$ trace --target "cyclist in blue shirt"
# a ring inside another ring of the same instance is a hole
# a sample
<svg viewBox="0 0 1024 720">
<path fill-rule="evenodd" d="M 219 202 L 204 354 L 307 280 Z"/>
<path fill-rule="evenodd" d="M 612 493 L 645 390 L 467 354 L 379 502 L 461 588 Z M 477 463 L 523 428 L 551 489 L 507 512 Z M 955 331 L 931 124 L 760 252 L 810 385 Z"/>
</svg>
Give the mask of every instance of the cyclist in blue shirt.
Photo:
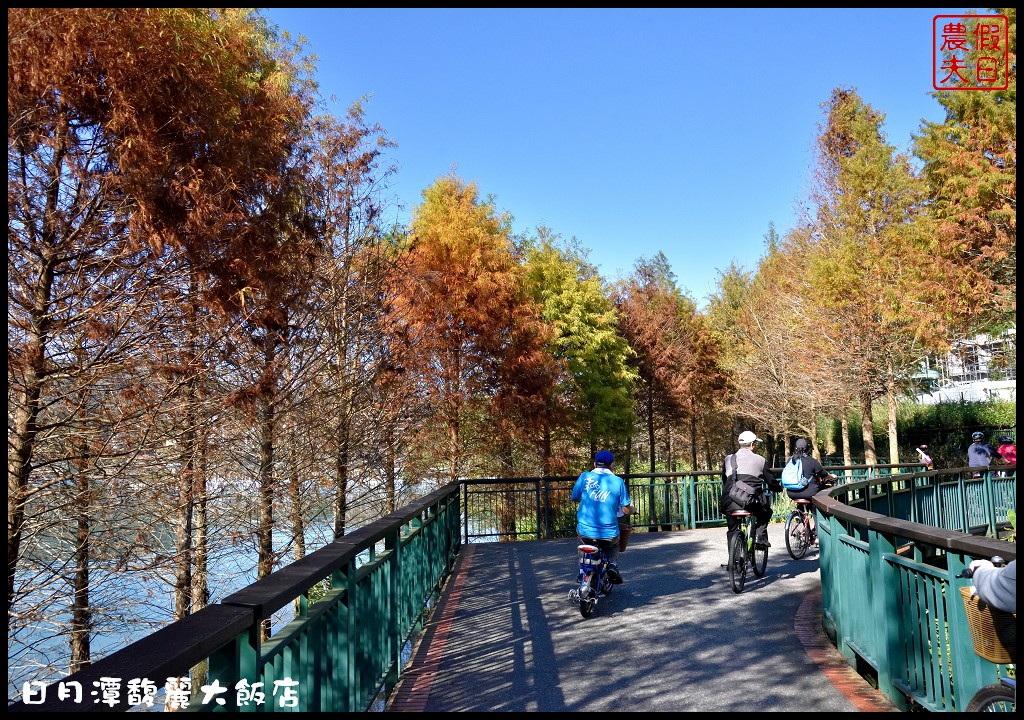
<svg viewBox="0 0 1024 720">
<path fill-rule="evenodd" d="M 595 455 L 593 470 L 582 473 L 577 480 L 571 492 L 571 499 L 580 503 L 577 513 L 577 529 L 580 543 L 597 545 L 603 549 L 609 560 L 608 574 L 613 583 L 621 583 L 622 579 L 615 563 L 619 550 L 619 528 L 618 515 L 620 510 L 625 517 L 635 512 L 624 480 L 613 472 L 614 454 L 608 450 L 602 450 Z"/>
</svg>

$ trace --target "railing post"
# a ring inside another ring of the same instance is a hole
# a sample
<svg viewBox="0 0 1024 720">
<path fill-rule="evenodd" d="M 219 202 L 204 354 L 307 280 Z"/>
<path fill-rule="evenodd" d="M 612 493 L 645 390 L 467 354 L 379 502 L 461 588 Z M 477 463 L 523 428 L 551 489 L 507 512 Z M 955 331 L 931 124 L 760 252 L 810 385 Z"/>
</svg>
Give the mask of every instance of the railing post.
<svg viewBox="0 0 1024 720">
<path fill-rule="evenodd" d="M 541 507 L 541 485 L 542 481 L 539 477 L 534 484 L 535 486 L 535 504 L 536 524 L 535 522 L 537 538 L 539 540 L 544 538 L 546 534 L 542 534 L 542 527 L 541 516 L 542 512 Z"/>
<path fill-rule="evenodd" d="M 892 535 L 868 528 L 869 568 L 868 584 L 872 589 L 872 614 L 876 621 L 872 626 L 877 634 L 872 644 L 877 654 L 878 689 L 898 707 L 906 710 L 906 698 L 893 684 L 894 674 L 901 679 L 903 675 L 901 645 L 902 639 L 899 630 L 902 613 L 900 601 L 900 584 L 897 570 L 888 563 L 884 555 L 896 553 L 896 544 Z"/>
<path fill-rule="evenodd" d="M 259 677 L 258 659 L 260 643 L 260 624 L 257 620 L 247 631 L 242 633 L 232 642 L 222 647 L 209 656 L 208 681 L 219 680 L 230 689 L 227 697 L 235 699 L 234 689 L 237 683 L 242 680 L 252 683 Z M 233 710 L 241 712 L 254 712 L 259 709 L 254 702 L 239 707 L 234 707 Z"/>
<path fill-rule="evenodd" d="M 462 505 L 462 512 L 464 527 L 463 543 L 469 543 L 469 519 L 468 496 L 468 483 L 462 482 L 461 487 L 463 500 Z"/>
<path fill-rule="evenodd" d="M 394 657 L 394 665 L 389 669 L 385 682 L 386 695 L 396 686 L 402 670 L 402 640 L 401 617 L 405 603 L 403 602 L 404 588 L 402 581 L 404 575 L 403 568 L 402 527 L 401 523 L 385 536 L 385 552 L 390 551 L 389 562 L 391 569 L 388 586 L 388 597 L 387 601 L 389 614 L 388 623 Z M 429 545 L 427 536 L 422 533 L 420 541 Z M 441 521 L 435 512 L 435 525 Z"/>
<path fill-rule="evenodd" d="M 990 537 L 998 539 L 998 531 L 995 502 L 996 503 L 995 489 L 993 481 L 993 473 L 987 470 L 984 474 L 985 497 L 986 501 L 985 508 L 986 518 L 988 525 L 988 529 L 986 534 Z"/>
</svg>

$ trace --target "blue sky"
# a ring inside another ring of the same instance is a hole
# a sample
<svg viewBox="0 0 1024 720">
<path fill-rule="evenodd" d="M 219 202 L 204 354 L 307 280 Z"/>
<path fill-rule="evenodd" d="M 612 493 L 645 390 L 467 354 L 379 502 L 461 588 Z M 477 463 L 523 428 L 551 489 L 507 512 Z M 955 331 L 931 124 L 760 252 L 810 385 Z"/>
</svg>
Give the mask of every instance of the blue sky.
<svg viewBox="0 0 1024 720">
<path fill-rule="evenodd" d="M 397 145 L 387 157 L 399 167 L 389 189 L 393 218 L 406 223 L 426 187 L 452 170 L 514 216 L 514 230 L 525 233 L 542 224 L 566 238 L 575 236 L 609 280 L 630 273 L 637 259 L 665 253 L 682 288 L 701 306 L 732 261 L 751 271 L 763 254 L 770 221 L 781 236 L 795 224 L 808 184 L 821 108 L 835 86 L 849 86 L 884 115 L 888 141 L 905 150 L 924 120 L 942 121 L 942 108 L 932 96 L 932 32 L 934 15 L 963 15 L 967 9 L 399 9 L 268 9 L 262 12 L 283 30 L 306 37 L 306 52 L 318 55 L 316 78 L 323 96 L 336 99 L 331 111 L 341 117 L 351 103 L 367 95 L 366 120 L 380 124 Z"/>
</svg>

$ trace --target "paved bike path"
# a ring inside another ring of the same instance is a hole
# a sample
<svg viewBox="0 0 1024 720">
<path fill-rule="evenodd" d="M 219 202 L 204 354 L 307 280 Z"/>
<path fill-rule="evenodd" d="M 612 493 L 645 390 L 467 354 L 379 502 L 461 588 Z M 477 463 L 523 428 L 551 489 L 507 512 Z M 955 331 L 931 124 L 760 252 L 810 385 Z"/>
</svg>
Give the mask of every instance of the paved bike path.
<svg viewBox="0 0 1024 720">
<path fill-rule="evenodd" d="M 765 578 L 749 576 L 743 593 L 734 594 L 725 567 L 725 527 L 663 533 L 634 533 L 618 564 L 626 581 L 600 600 L 593 615 L 585 620 L 566 594 L 575 584 L 577 569 L 576 539 L 466 545 L 386 710 L 431 712 L 668 711 L 756 712 L 761 711 L 896 711 L 892 705 L 842 660 L 821 629 L 819 574 L 816 549 L 797 562 L 785 550 L 782 524 L 769 527 L 771 546 Z"/>
</svg>

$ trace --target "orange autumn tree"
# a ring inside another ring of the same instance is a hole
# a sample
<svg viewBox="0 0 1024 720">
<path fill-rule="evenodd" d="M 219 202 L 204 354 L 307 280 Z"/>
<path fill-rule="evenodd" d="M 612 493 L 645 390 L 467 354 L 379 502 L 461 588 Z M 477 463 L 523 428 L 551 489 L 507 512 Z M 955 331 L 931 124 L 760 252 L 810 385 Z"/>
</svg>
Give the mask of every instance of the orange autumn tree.
<svg viewBox="0 0 1024 720">
<path fill-rule="evenodd" d="M 45 576 L 26 571 L 22 564 L 40 558 L 38 525 L 60 517 L 38 503 L 65 484 L 64 462 L 74 461 L 82 490 L 75 501 L 78 526 L 72 600 L 72 664 L 79 667 L 91 659 L 87 641 L 102 618 L 91 600 L 101 548 L 116 534 L 95 519 L 96 513 L 145 507 L 138 494 L 176 472 L 183 497 L 191 495 L 199 474 L 190 468 L 160 472 L 117 458 L 153 457 L 165 451 L 154 442 L 158 432 L 181 439 L 202 454 L 198 423 L 190 393 L 199 387 L 209 308 L 230 307 L 239 288 L 256 286 L 277 268 L 261 261 L 268 238 L 250 221 L 255 197 L 278 180 L 305 106 L 284 48 L 249 11 L 163 8 L 12 8 L 8 15 L 9 191 L 9 407 L 8 622 L 35 624 L 23 612 L 22 578 L 31 578 L 29 586 L 60 586 L 68 575 L 47 558 Z M 133 480 L 136 470 L 142 479 L 112 501 L 100 502 L 91 488 L 112 475 Z M 189 503 L 182 501 L 175 555 L 182 565 L 190 561 Z M 85 426 L 94 437 L 133 438 L 122 447 L 80 444 Z M 158 401 L 170 408 L 161 428 L 155 420 Z M 179 573 L 179 599 L 189 593 L 186 573 Z M 113 401 L 104 407 L 95 402 L 101 395 Z M 77 446 L 69 457 L 68 440 Z"/>
<path fill-rule="evenodd" d="M 488 449 L 497 449 L 504 465 L 510 461 L 510 448 L 523 430 L 537 429 L 527 419 L 542 411 L 554 380 L 555 368 L 543 345 L 551 332 L 541 321 L 538 306 L 526 295 L 523 270 L 510 242 L 510 217 L 497 213 L 492 199 L 481 200 L 476 186 L 450 174 L 439 179 L 423 192 L 423 203 L 416 208 L 410 228 L 408 250 L 396 279 L 398 289 L 391 309 L 391 334 L 407 347 L 401 355 L 405 372 L 415 376 L 411 386 L 429 402 L 435 414 L 421 430 L 419 466 L 451 482 L 479 470 Z"/>
<path fill-rule="evenodd" d="M 922 174 L 928 185 L 930 198 L 927 211 L 933 232 L 928 252 L 931 268 L 921 279 L 929 294 L 937 328 L 947 324 L 954 339 L 979 330 L 998 330 L 1016 323 L 1016 8 L 1000 8 L 995 11 L 1008 17 L 1007 89 L 978 92 L 937 91 L 932 94 L 947 112 L 943 123 L 924 122 L 921 134 L 915 138 L 915 155 L 925 162 Z"/>
</svg>

